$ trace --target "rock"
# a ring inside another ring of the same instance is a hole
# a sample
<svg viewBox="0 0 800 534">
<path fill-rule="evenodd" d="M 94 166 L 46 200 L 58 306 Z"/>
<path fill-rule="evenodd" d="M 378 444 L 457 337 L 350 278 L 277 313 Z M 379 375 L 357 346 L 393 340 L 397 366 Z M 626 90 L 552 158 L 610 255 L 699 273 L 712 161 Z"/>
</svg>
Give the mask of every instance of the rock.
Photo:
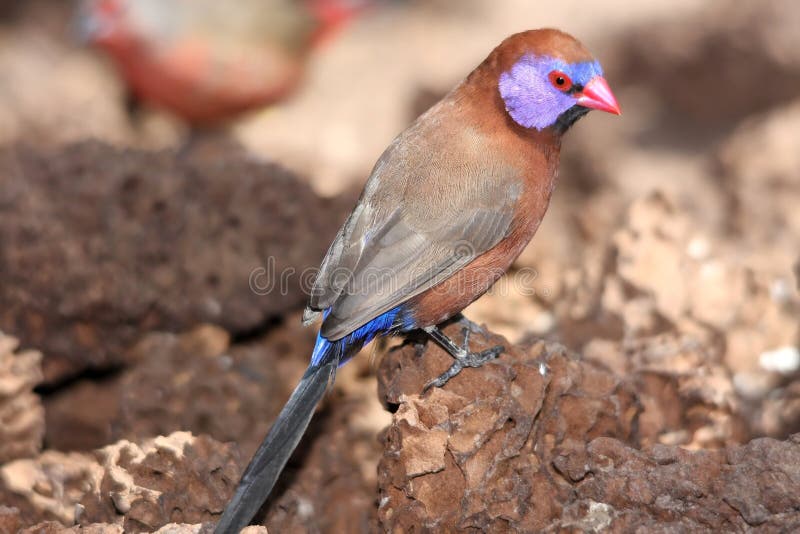
<svg viewBox="0 0 800 534">
<path fill-rule="evenodd" d="M 451 357 L 429 343 L 421 357 L 410 343 L 386 356 L 379 370 L 379 394 L 390 407 L 396 407 L 392 424 L 384 436 L 385 450 L 379 469 L 380 502 L 379 518 L 382 531 L 408 531 L 413 526 L 447 531 L 464 529 L 533 531 L 542 529 L 560 515 L 560 501 L 568 499 L 570 484 L 585 477 L 585 465 L 568 454 L 596 436 L 613 436 L 635 444 L 637 420 L 641 409 L 631 388 L 606 369 L 574 358 L 558 345 L 536 344 L 526 350 L 508 345 L 506 341 L 476 328 L 471 338 L 473 351 L 503 343 L 507 348 L 497 360 L 477 370 L 467 369 L 442 388 L 420 396 L 424 384 L 451 364 Z M 446 328 L 446 333 L 458 340 L 461 334 L 458 324 Z"/>
<path fill-rule="evenodd" d="M 422 385 L 449 362 L 447 355 L 429 343 L 421 356 L 411 343 L 388 354 L 380 369 L 381 397 L 396 410 L 385 438 L 385 452 L 379 468 L 380 501 L 379 510 L 380 530 L 396 532 L 418 529 L 520 532 L 545 531 L 605 531 L 614 532 L 679 530 L 684 531 L 742 531 L 757 527 L 771 532 L 800 527 L 800 434 L 782 442 L 766 438 L 721 450 L 692 452 L 678 447 L 658 444 L 638 450 L 641 407 L 629 384 L 593 363 L 571 356 L 558 346 L 539 343 L 525 349 L 510 347 L 495 361 L 477 370 L 467 369 L 444 387 L 419 396 Z M 502 338 L 476 331 L 471 338 L 477 350 L 503 342 Z M 460 335 L 456 324 L 445 330 L 451 337 Z"/>
<path fill-rule="evenodd" d="M 47 521 L 29 527 L 20 531 L 23 534 L 123 534 L 123 530 L 121 526 L 108 524 L 93 524 L 82 526 L 77 526 L 67 527 L 55 521 Z"/>
<path fill-rule="evenodd" d="M 20 531 L 24 534 L 123 534 L 123 526 L 104 523 L 96 523 L 88 525 L 70 527 L 66 527 L 56 522 L 43 522 Z M 194 524 L 186 524 L 170 523 L 154 531 L 154 534 L 212 534 L 214 525 L 210 523 Z M 253 526 L 242 529 L 241 534 L 268 534 L 266 527 Z"/>
<path fill-rule="evenodd" d="M 615 42 L 615 53 L 607 55 L 616 58 L 618 70 L 610 75 L 611 79 L 625 79 L 644 87 L 646 92 L 660 104 L 660 114 L 655 122 L 663 124 L 666 130 L 677 122 L 681 129 L 672 127 L 675 135 L 681 130 L 695 134 L 714 135 L 714 128 L 741 119 L 749 113 L 764 110 L 795 98 L 800 87 L 800 40 L 794 30 L 800 20 L 800 14 L 791 0 L 768 0 L 757 5 L 743 6 L 733 0 L 717 0 L 706 4 L 702 12 L 655 21 L 640 26 Z M 736 87 L 737 91 L 727 91 L 712 99 L 706 98 L 692 88 L 711 85 L 718 87 Z M 635 45 L 645 40 L 653 45 L 651 49 Z M 763 80 L 780 80 L 780 83 L 764 85 Z M 692 84 L 682 83 L 691 78 Z"/>
<path fill-rule="evenodd" d="M 23 345 L 43 349 L 45 379 L 51 383 L 90 368 L 120 366 L 128 348 L 145 332 L 155 330 L 179 331 L 207 321 L 235 333 L 249 333 L 272 318 L 305 305 L 308 268 L 317 266 L 342 218 L 297 178 L 276 166 L 225 156 L 202 164 L 176 157 L 170 152 L 123 151 L 92 141 L 45 153 L 17 145 L 0 149 L 0 173 L 5 177 L 0 199 L 0 215 L 5 223 L 0 228 L 0 267 L 4 282 L 0 289 L 0 327 L 20 337 Z"/>
<path fill-rule="evenodd" d="M 19 509 L 0 505 L 0 533 L 5 534 L 10 534 L 18 532 L 22 525 Z"/>
<path fill-rule="evenodd" d="M 43 521 L 55 521 L 68 525 L 74 524 L 78 517 L 78 506 L 82 498 L 98 484 L 102 469 L 90 455 L 78 453 L 65 453 L 47 450 L 35 458 L 15 460 L 0 467 L 0 501 L 11 505 L 19 509 L 23 525 L 30 525 Z"/>
<path fill-rule="evenodd" d="M 45 441 L 51 449 L 66 451 L 88 451 L 102 447 L 114 441 L 118 437 L 120 418 L 120 399 L 123 393 L 120 389 L 120 375 L 114 373 L 107 377 L 80 380 L 43 396 L 46 424 Z"/>
<path fill-rule="evenodd" d="M 29 350 L 15 353 L 19 341 L 0 332 L 0 464 L 14 459 L 34 456 L 40 451 L 45 428 L 44 411 L 39 397 L 32 390 L 42 379 L 41 362 L 42 356 L 40 352 Z"/>
<path fill-rule="evenodd" d="M 299 317 L 293 315 L 285 320 L 285 324 L 276 325 L 260 339 L 232 346 L 228 332 L 216 326 L 202 325 L 182 334 L 150 333 L 134 346 L 127 358 L 136 364 L 107 378 L 93 381 L 84 380 L 45 398 L 48 421 L 47 437 L 49 446 L 61 450 L 91 450 L 121 439 L 137 442 L 160 435 L 168 435 L 179 430 L 208 435 L 221 442 L 236 441 L 245 457 L 254 451 L 305 369 L 313 346 L 315 331 L 301 327 Z"/>
<path fill-rule="evenodd" d="M 792 264 L 796 261 L 796 253 L 792 248 L 800 235 L 800 215 L 795 208 L 800 200 L 800 179 L 796 171 L 800 162 L 800 140 L 793 134 L 800 125 L 800 100 L 795 100 L 787 105 L 749 118 L 726 138 L 715 155 L 716 174 L 729 186 L 732 197 L 728 225 L 740 234 L 750 248 L 758 250 L 759 255 L 748 259 L 758 267 L 786 277 L 790 286 Z"/>
<path fill-rule="evenodd" d="M 687 451 L 677 447 L 659 446 L 643 451 L 636 451 L 615 439 L 597 438 L 577 452 L 591 475 L 575 486 L 574 500 L 565 507 L 564 517 L 553 527 L 562 528 L 578 523 L 601 522 L 611 532 L 667 530 L 696 531 L 743 531 L 756 528 L 766 531 L 790 531 L 800 526 L 799 500 L 800 476 L 796 466 L 800 456 L 800 440 L 796 437 L 783 442 L 765 438 L 755 440 L 743 446 L 734 446 L 722 451 Z"/>
<path fill-rule="evenodd" d="M 114 419 L 113 432 L 116 437 L 137 440 L 156 435 L 166 435 L 179 430 L 187 430 L 197 434 L 206 434 L 221 442 L 236 441 L 245 456 L 249 456 L 256 448 L 291 392 L 295 382 L 302 375 L 313 346 L 314 331 L 300 327 L 300 319 L 293 316 L 285 321 L 290 324 L 277 326 L 260 340 L 231 347 L 228 333 L 218 327 L 202 326 L 183 334 L 155 333 L 147 336 L 134 348 L 139 365 L 121 374 L 117 389 L 119 411 Z"/>
<path fill-rule="evenodd" d="M 22 524 L 29 526 L 41 521 L 54 521 L 58 524 L 42 527 L 47 532 L 62 532 L 61 527 L 80 524 L 83 532 L 150 532 L 172 522 L 200 523 L 218 518 L 243 469 L 243 461 L 233 445 L 223 445 L 207 437 L 196 437 L 184 431 L 146 441 L 138 445 L 124 440 L 89 454 L 46 451 L 36 458 L 12 462 L 0 467 L 0 501 L 9 502 L 21 511 Z M 105 528 L 95 523 L 109 524 Z"/>
<path fill-rule="evenodd" d="M 186 432 L 177 432 L 165 437 L 158 437 L 139 446 L 124 440 L 99 450 L 96 454 L 98 464 L 102 469 L 102 475 L 90 492 L 84 495 L 80 503 L 84 510 L 79 519 L 82 524 L 99 521 L 123 525 L 125 532 L 153 531 L 171 522 L 198 523 L 218 519 L 244 467 L 244 461 L 230 445 L 223 445 L 207 437 L 196 437 Z"/>
</svg>

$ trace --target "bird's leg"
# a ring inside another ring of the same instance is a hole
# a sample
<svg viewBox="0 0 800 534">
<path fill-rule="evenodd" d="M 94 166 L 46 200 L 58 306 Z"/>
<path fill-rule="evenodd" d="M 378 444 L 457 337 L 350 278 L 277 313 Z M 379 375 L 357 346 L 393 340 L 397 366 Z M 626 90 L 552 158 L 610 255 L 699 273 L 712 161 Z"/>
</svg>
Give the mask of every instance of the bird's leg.
<svg viewBox="0 0 800 534">
<path fill-rule="evenodd" d="M 479 352 L 471 352 L 469 346 L 469 339 L 471 330 L 469 326 L 463 328 L 463 341 L 461 346 L 457 345 L 454 341 L 443 333 L 435 325 L 424 329 L 427 334 L 443 349 L 454 358 L 454 362 L 449 369 L 433 380 L 427 383 L 422 391 L 426 391 L 432 387 L 441 387 L 466 367 L 476 368 L 495 358 L 505 349 L 500 345 Z"/>
<path fill-rule="evenodd" d="M 464 327 L 469 329 L 471 333 L 486 333 L 486 329 L 474 322 L 469 319 L 462 313 L 458 313 L 454 318 L 455 321 Z"/>
</svg>

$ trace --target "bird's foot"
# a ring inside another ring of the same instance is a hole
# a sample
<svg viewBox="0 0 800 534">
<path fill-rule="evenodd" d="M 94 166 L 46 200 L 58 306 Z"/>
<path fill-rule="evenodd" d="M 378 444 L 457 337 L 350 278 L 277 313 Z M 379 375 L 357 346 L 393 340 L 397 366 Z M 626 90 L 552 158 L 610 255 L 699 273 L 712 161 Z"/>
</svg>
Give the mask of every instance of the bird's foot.
<svg viewBox="0 0 800 534">
<path fill-rule="evenodd" d="M 457 347 L 451 340 L 451 347 L 442 346 L 455 360 L 449 369 L 437 377 L 426 384 L 423 389 L 423 393 L 433 387 L 441 387 L 446 384 L 449 380 L 460 373 L 463 369 L 468 367 L 477 368 L 494 359 L 503 352 L 504 347 L 500 345 L 478 352 L 471 352 L 469 346 L 469 339 L 471 330 L 468 326 L 462 330 L 464 338 L 461 347 Z M 454 346 L 458 349 L 453 351 L 448 349 Z"/>
</svg>

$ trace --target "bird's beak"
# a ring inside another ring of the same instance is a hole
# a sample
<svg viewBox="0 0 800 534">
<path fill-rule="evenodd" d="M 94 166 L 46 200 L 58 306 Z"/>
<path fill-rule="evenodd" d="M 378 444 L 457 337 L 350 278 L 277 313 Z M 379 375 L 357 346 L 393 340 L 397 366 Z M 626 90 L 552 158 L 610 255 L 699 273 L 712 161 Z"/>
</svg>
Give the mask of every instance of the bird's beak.
<svg viewBox="0 0 800 534">
<path fill-rule="evenodd" d="M 620 107 L 607 82 L 602 76 L 596 76 L 587 83 L 579 94 L 577 101 L 578 105 L 588 108 L 608 112 L 617 115 L 621 114 Z"/>
</svg>

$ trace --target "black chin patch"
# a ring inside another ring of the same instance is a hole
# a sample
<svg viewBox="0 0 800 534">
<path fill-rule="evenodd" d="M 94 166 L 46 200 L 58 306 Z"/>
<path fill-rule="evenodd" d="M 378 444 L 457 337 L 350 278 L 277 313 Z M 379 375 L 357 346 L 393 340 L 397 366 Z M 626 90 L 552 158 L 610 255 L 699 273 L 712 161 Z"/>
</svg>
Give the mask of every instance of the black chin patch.
<svg viewBox="0 0 800 534">
<path fill-rule="evenodd" d="M 591 109 L 578 105 L 574 105 L 566 111 L 559 115 L 554 125 L 555 128 L 561 133 L 565 132 L 579 119 L 589 112 Z"/>
</svg>

